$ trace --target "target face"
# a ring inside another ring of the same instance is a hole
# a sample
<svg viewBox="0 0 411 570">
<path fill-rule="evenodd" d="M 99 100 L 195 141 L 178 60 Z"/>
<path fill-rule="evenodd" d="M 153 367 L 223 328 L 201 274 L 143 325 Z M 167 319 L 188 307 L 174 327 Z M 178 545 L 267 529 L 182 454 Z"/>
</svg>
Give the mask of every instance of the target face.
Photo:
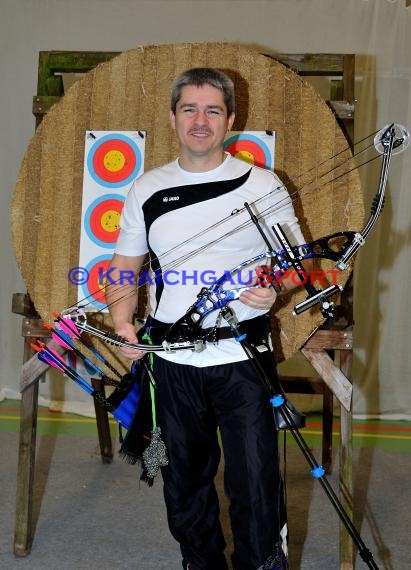
<svg viewBox="0 0 411 570">
<path fill-rule="evenodd" d="M 109 282 L 106 275 L 112 256 L 110 255 L 102 255 L 92 260 L 86 267 L 88 274 L 88 278 L 86 283 L 82 285 L 82 292 L 84 297 L 90 305 L 98 308 L 99 310 L 106 309 L 107 306 L 105 294 L 105 288 Z"/>
<path fill-rule="evenodd" d="M 273 167 L 272 152 L 266 143 L 262 139 L 262 137 L 247 133 L 241 133 L 228 138 L 224 143 L 224 149 L 233 156 L 254 165 L 264 168 L 270 169 Z"/>
<path fill-rule="evenodd" d="M 101 264 L 107 264 L 113 253 L 120 231 L 120 221 L 126 197 L 133 181 L 141 175 L 144 169 L 145 140 L 146 136 L 145 131 L 86 131 L 83 176 L 83 188 L 79 261 L 79 267 L 86 269 L 90 273 L 87 285 L 78 283 L 78 303 L 85 297 L 91 301 L 85 310 L 106 312 L 104 290 L 100 277 L 104 270 Z"/>
<path fill-rule="evenodd" d="M 120 219 L 125 199 L 123 196 L 115 194 L 107 194 L 93 201 L 87 209 L 84 218 L 84 227 L 89 238 L 96 244 L 105 248 L 112 248 L 117 240 L 120 229 Z"/>
<path fill-rule="evenodd" d="M 87 163 L 88 170 L 92 178 L 100 185 L 111 188 L 116 188 L 129 184 L 136 176 L 140 169 L 142 160 L 140 150 L 134 141 L 129 137 L 116 132 L 115 134 L 107 134 L 96 141 L 88 154 Z"/>
</svg>

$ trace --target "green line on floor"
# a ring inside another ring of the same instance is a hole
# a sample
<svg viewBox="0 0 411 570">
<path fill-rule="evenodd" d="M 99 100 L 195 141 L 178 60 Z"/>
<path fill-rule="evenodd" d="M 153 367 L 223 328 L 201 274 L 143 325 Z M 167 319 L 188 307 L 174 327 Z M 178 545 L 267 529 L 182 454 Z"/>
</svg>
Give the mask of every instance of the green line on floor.
<svg viewBox="0 0 411 570">
<path fill-rule="evenodd" d="M 377 447 L 391 451 L 406 452 L 411 452 L 411 422 L 399 421 L 392 422 L 377 420 L 363 420 L 359 422 L 353 421 L 352 429 L 353 447 Z M 52 434 L 97 436 L 96 418 L 81 416 L 77 414 L 53 411 L 41 406 L 38 408 L 37 423 L 38 434 Z M 0 405 L 0 431 L 14 433 L 18 433 L 20 428 L 20 402 L 15 400 L 4 400 Z M 302 429 L 301 433 L 309 446 L 320 447 L 322 434 L 322 418 L 320 414 L 308 414 L 306 428 Z M 339 421 L 337 417 L 333 425 L 333 445 L 337 450 L 339 442 Z M 117 424 L 113 418 L 109 416 L 110 429 L 113 437 L 117 437 Z M 287 432 L 287 444 L 296 445 L 291 433 Z"/>
</svg>

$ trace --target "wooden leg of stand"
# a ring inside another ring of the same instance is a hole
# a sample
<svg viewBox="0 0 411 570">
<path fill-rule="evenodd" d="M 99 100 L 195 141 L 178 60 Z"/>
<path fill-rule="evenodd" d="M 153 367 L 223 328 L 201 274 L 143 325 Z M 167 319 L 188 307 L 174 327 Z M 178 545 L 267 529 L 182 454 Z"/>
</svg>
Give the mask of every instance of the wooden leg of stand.
<svg viewBox="0 0 411 570">
<path fill-rule="evenodd" d="M 113 452 L 111 435 L 110 430 L 108 412 L 101 406 L 94 402 L 99 442 L 101 454 L 102 462 L 108 464 L 113 462 Z M 92 378 L 91 382 L 94 389 L 104 395 L 104 386 L 101 381 Z"/>
<path fill-rule="evenodd" d="M 340 422 L 341 426 L 340 437 L 340 499 L 343 507 L 352 520 L 353 515 L 353 485 L 352 462 L 353 457 L 352 448 L 352 414 L 341 405 L 341 415 Z M 352 570 L 354 567 L 354 544 L 345 528 L 341 523 L 340 528 L 340 570 Z M 345 376 L 349 378 L 351 373 L 352 355 L 352 351 L 341 351 L 341 356 L 340 367 Z"/>
<path fill-rule="evenodd" d="M 20 434 L 18 458 L 17 486 L 16 493 L 16 515 L 14 545 L 14 553 L 18 556 L 27 556 L 30 552 L 33 539 L 33 515 L 32 511 L 34 479 L 37 423 L 38 399 L 38 382 L 35 382 L 22 393 L 21 407 Z"/>
<path fill-rule="evenodd" d="M 332 447 L 333 425 L 333 393 L 324 382 L 323 391 L 323 425 L 322 448 L 322 465 L 328 475 L 332 470 Z"/>
<path fill-rule="evenodd" d="M 352 437 L 351 414 L 341 407 L 341 435 L 340 458 L 340 498 L 343 508 L 351 519 L 353 515 L 352 490 L 353 491 L 352 465 Z M 340 524 L 340 566 L 341 570 L 352 570 L 354 567 L 354 550 L 353 543 L 344 526 Z"/>
</svg>

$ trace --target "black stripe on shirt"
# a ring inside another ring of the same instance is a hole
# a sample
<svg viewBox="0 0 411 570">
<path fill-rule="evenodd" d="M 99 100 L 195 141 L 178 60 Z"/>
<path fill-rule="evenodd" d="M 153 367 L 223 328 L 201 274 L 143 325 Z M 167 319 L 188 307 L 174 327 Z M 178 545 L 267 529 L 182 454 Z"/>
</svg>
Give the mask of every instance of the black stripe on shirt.
<svg viewBox="0 0 411 570">
<path fill-rule="evenodd" d="M 149 234 L 149 230 L 154 221 L 163 215 L 172 211 L 205 201 L 221 196 L 234 190 L 240 187 L 246 182 L 250 175 L 251 169 L 238 178 L 220 181 L 179 186 L 161 190 L 155 193 L 143 204 L 142 208 L 144 215 L 146 231 L 147 237 Z"/>
</svg>

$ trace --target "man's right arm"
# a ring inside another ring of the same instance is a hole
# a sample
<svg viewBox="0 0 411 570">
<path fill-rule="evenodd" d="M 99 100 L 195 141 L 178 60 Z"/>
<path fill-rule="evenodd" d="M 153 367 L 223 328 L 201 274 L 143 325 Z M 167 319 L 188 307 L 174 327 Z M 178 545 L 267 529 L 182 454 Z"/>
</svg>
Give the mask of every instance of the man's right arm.
<svg viewBox="0 0 411 570">
<path fill-rule="evenodd" d="M 138 342 L 135 330 L 134 317 L 138 302 L 138 291 L 136 283 L 138 276 L 146 256 L 125 256 L 118 254 L 114 254 L 110 264 L 108 274 L 110 278 L 109 282 L 106 287 L 106 298 L 115 331 L 120 336 L 126 338 L 129 342 L 136 343 Z M 140 358 L 145 353 L 133 349 L 125 348 L 120 348 L 121 351 L 124 356 L 133 360 Z"/>
</svg>

